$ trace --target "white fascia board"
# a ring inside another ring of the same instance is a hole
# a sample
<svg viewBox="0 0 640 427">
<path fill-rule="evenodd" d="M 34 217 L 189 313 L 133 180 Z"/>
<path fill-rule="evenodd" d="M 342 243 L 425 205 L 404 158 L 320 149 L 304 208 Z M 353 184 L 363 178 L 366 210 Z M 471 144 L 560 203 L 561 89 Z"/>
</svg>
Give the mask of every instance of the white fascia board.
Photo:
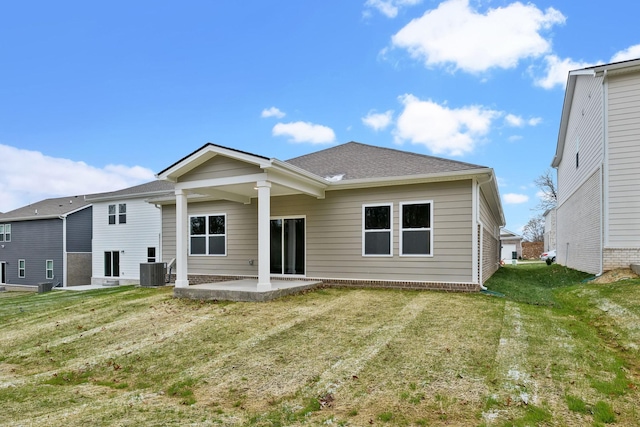
<svg viewBox="0 0 640 427">
<path fill-rule="evenodd" d="M 281 170 L 301 176 L 319 184 L 326 186 L 328 182 L 326 179 L 306 170 L 291 164 L 281 161 L 277 159 L 272 159 L 273 169 L 277 170 Z"/>
<path fill-rule="evenodd" d="M 479 175 L 485 175 L 493 173 L 491 168 L 483 168 L 464 171 L 447 172 L 434 174 L 412 175 L 402 176 L 384 177 L 344 180 L 342 181 L 330 182 L 327 190 L 338 190 L 388 186 L 408 184 L 447 181 L 451 181 L 469 179 Z"/>
<path fill-rule="evenodd" d="M 561 119 L 555 154 L 551 164 L 552 168 L 557 168 L 562 160 L 569 118 L 571 111 L 571 107 L 575 89 L 578 74 L 573 74 L 570 71 L 567 83 L 561 116 Z"/>
<path fill-rule="evenodd" d="M 290 172 L 274 169 L 268 171 L 268 176 L 267 180 L 271 182 L 317 198 L 322 199 L 325 197 L 325 190 L 327 187 L 327 183 L 320 183 L 299 176 L 293 175 Z"/>
</svg>

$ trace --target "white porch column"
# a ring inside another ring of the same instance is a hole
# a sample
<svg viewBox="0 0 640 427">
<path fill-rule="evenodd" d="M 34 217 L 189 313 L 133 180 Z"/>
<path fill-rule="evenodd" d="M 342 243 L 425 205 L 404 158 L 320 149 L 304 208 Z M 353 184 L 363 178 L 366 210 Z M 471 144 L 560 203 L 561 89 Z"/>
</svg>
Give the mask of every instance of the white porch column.
<svg viewBox="0 0 640 427">
<path fill-rule="evenodd" d="M 258 191 L 258 278 L 257 291 L 267 291 L 271 290 L 270 273 L 270 193 L 271 183 L 266 181 L 260 181 L 256 184 Z"/>
<path fill-rule="evenodd" d="M 188 232 L 187 195 L 185 191 L 180 189 L 175 190 L 176 198 L 176 274 L 175 287 L 189 287 L 188 276 L 187 258 L 188 252 Z"/>
</svg>

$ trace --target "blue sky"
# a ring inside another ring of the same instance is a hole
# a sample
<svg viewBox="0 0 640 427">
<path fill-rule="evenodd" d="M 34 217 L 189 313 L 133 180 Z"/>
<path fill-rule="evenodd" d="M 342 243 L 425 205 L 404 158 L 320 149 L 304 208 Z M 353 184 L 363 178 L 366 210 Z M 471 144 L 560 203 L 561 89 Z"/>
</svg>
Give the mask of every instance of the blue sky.
<svg viewBox="0 0 640 427">
<path fill-rule="evenodd" d="M 150 180 L 158 172 L 208 142 L 284 160 L 352 140 L 489 166 L 496 170 L 508 228 L 518 233 L 535 211 L 530 210 L 539 202 L 534 179 L 548 169 L 555 150 L 567 71 L 587 66 L 640 57 L 640 34 L 637 30 L 638 3 L 633 1 L 581 2 L 564 0 L 524 3 L 502 0 L 420 0 L 230 1 L 112 1 L 106 2 L 21 0 L 0 5 L 0 211 L 5 212 L 44 198 L 115 190 Z"/>
</svg>

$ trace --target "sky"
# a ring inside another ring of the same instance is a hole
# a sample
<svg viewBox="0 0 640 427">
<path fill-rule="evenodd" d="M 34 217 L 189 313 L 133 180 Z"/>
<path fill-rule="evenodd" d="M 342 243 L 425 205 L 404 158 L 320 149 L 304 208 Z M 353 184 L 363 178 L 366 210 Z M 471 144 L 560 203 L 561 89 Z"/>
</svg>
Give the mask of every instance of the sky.
<svg viewBox="0 0 640 427">
<path fill-rule="evenodd" d="M 533 181 L 549 168 L 555 151 L 568 71 L 595 65 L 640 57 L 640 32 L 636 29 L 640 4 L 634 1 L 582 2 L 563 0 L 523 2 L 504 0 L 327 0 L 319 1 L 277 0 L 103 1 L 0 1 L 0 213 L 47 198 L 117 190 L 155 179 L 154 175 L 208 142 L 283 160 L 352 141 L 452 159 L 494 168 L 497 178 L 508 229 L 518 233 L 536 211 L 540 193 Z"/>
</svg>

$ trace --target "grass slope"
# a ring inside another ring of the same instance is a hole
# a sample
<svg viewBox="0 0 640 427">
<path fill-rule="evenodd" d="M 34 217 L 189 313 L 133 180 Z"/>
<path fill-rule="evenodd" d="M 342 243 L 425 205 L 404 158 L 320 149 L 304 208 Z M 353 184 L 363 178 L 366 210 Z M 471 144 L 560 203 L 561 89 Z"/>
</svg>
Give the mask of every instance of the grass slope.
<svg viewBox="0 0 640 427">
<path fill-rule="evenodd" d="M 173 299 L 169 288 L 158 289 L 121 287 L 88 292 L 53 292 L 45 294 L 4 294 L 0 300 L 0 402 L 0 425 L 62 426 L 107 425 L 284 426 L 307 425 L 484 425 L 491 426 L 640 424 L 638 381 L 640 370 L 640 280 L 603 285 L 581 282 L 587 276 L 561 267 L 540 265 L 503 267 L 488 283 L 490 289 L 506 294 L 504 298 L 475 294 L 373 290 L 324 289 L 265 303 L 206 303 Z"/>
</svg>

